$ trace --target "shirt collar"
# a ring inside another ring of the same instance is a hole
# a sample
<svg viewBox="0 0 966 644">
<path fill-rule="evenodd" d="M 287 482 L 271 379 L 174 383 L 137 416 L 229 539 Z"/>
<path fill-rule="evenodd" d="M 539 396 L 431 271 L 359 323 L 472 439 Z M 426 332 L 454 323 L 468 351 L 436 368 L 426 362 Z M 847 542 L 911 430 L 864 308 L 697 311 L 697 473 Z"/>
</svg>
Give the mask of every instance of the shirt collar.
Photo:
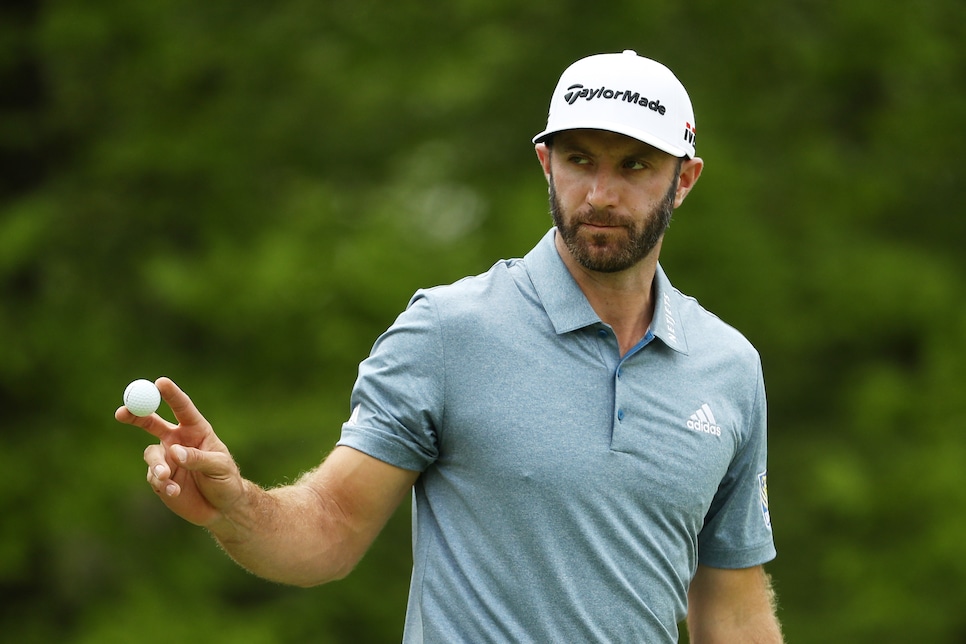
<svg viewBox="0 0 966 644">
<path fill-rule="evenodd" d="M 651 332 L 671 348 L 683 354 L 688 354 L 688 346 L 683 323 L 680 316 L 680 310 L 683 297 L 671 284 L 660 264 L 658 264 L 654 280 L 655 303 L 654 312 L 650 327 Z"/>
<path fill-rule="evenodd" d="M 560 257 L 555 246 L 555 228 L 551 228 L 535 247 L 525 257 L 527 270 L 536 291 L 557 333 L 562 334 L 602 322 L 589 303 Z M 682 296 L 673 287 L 659 264 L 655 276 L 655 307 L 650 329 L 653 334 L 671 348 L 686 355 L 688 351 L 683 325 L 679 316 L 679 303 Z"/>
<path fill-rule="evenodd" d="M 555 228 L 551 228 L 535 247 L 525 257 L 527 270 L 536 291 L 557 333 L 561 334 L 602 322 L 589 303 L 560 257 L 555 246 Z"/>
</svg>

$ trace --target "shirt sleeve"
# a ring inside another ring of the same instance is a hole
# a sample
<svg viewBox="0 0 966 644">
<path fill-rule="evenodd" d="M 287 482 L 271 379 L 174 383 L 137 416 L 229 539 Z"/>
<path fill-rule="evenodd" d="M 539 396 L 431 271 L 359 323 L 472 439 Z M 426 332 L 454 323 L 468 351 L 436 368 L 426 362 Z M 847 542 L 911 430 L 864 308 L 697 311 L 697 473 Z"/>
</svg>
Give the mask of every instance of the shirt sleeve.
<svg viewBox="0 0 966 644">
<path fill-rule="evenodd" d="M 757 381 L 755 393 L 750 406 L 745 436 L 715 496 L 698 539 L 699 563 L 720 568 L 746 568 L 764 563 L 776 557 L 767 492 L 767 418 L 765 393 L 760 361 L 757 365 Z"/>
<path fill-rule="evenodd" d="M 438 314 L 426 291 L 419 291 L 389 329 L 378 338 L 368 358 L 361 363 L 350 401 L 351 416 L 343 426 L 339 445 L 348 446 L 395 466 L 415 471 L 424 471 L 438 456 L 437 430 L 442 411 L 444 371 Z"/>
</svg>

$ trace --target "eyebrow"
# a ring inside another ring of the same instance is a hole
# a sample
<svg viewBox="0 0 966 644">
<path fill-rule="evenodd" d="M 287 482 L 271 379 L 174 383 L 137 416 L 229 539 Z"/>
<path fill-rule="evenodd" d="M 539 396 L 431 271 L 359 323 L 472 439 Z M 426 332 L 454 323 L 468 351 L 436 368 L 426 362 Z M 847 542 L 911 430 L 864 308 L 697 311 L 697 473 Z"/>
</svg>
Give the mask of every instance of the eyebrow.
<svg viewBox="0 0 966 644">
<path fill-rule="evenodd" d="M 650 161 L 658 158 L 662 155 L 661 151 L 641 141 L 639 145 L 635 145 L 622 152 L 620 156 L 623 160 L 638 159 L 642 159 Z M 593 153 L 586 145 L 583 145 L 576 141 L 568 140 L 570 141 L 555 141 L 554 147 L 559 149 L 560 154 L 580 154 L 591 157 L 596 157 L 600 154 Z"/>
</svg>

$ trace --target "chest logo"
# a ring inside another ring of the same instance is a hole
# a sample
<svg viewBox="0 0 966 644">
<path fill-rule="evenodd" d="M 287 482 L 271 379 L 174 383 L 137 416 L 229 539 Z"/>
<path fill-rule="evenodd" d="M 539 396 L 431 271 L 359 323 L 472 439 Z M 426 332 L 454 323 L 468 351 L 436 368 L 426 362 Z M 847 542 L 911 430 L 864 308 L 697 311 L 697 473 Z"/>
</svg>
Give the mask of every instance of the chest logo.
<svg viewBox="0 0 966 644">
<path fill-rule="evenodd" d="M 705 403 L 696 411 L 689 418 L 686 423 L 688 429 L 720 437 L 721 433 L 721 428 L 716 421 L 713 413 L 709 405 Z"/>
</svg>

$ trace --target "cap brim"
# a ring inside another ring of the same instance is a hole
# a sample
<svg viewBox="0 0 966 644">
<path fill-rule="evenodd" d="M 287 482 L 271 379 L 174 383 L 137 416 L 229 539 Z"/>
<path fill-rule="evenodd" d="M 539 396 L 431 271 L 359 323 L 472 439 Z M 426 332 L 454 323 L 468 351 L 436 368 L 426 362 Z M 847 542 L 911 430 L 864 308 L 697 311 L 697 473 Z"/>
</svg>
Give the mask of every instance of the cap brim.
<svg viewBox="0 0 966 644">
<path fill-rule="evenodd" d="M 619 126 L 615 127 L 613 123 L 601 121 L 586 121 L 582 122 L 569 122 L 566 128 L 546 129 L 532 139 L 532 143 L 537 144 L 543 142 L 551 136 L 563 131 L 578 129 L 589 129 L 600 130 L 618 133 L 638 140 L 676 157 L 683 157 L 690 158 L 694 154 L 688 150 L 671 144 L 642 130 Z"/>
</svg>

